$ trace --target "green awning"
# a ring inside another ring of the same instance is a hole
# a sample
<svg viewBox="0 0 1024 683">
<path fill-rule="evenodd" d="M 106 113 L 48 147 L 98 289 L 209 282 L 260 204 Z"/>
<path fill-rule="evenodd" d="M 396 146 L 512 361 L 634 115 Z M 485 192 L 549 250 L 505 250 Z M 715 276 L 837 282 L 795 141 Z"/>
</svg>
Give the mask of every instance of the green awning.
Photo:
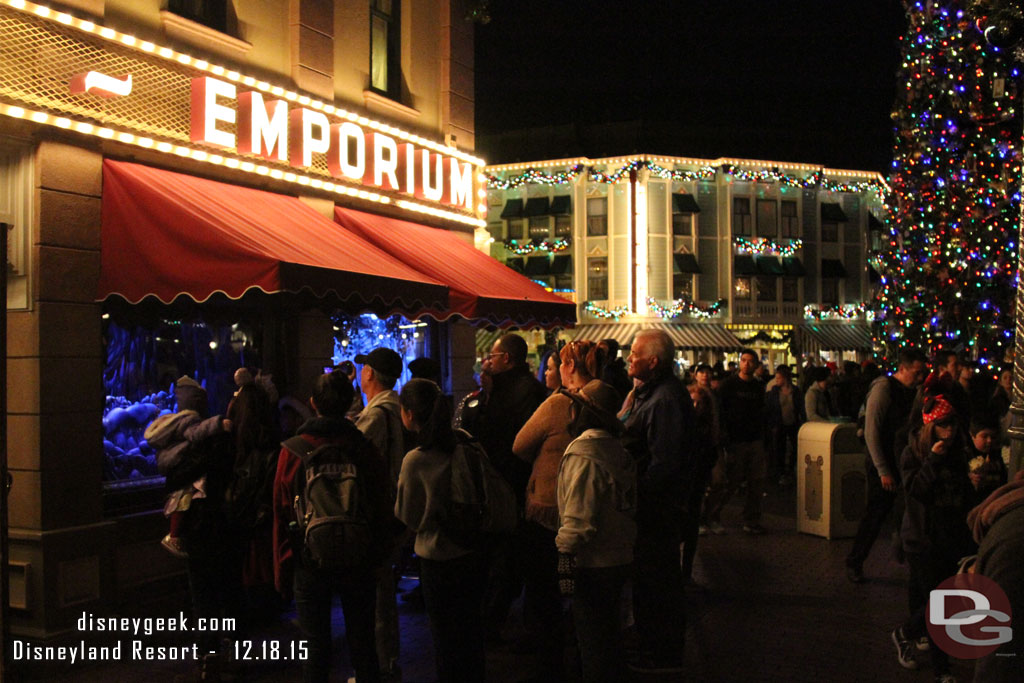
<svg viewBox="0 0 1024 683">
<path fill-rule="evenodd" d="M 757 272 L 763 275 L 771 275 L 776 276 L 781 275 L 785 272 L 777 256 L 766 256 L 762 255 L 756 257 L 755 261 Z"/>
<path fill-rule="evenodd" d="M 552 198 L 549 213 L 552 215 L 571 215 L 572 212 L 571 195 L 559 195 Z"/>
<path fill-rule="evenodd" d="M 784 274 L 790 276 L 806 276 L 806 271 L 799 257 L 784 257 L 782 265 Z"/>
<path fill-rule="evenodd" d="M 689 194 L 675 193 L 673 196 L 673 209 L 675 213 L 699 213 L 700 209 L 693 195 Z"/>
<path fill-rule="evenodd" d="M 738 276 L 753 275 L 757 274 L 757 269 L 753 258 L 751 255 L 743 254 L 739 254 L 734 257 L 733 275 Z"/>
<path fill-rule="evenodd" d="M 506 260 L 506 265 L 517 272 L 522 273 L 524 272 L 524 258 L 520 257 L 514 257 Z"/>
<path fill-rule="evenodd" d="M 673 255 L 673 260 L 674 264 L 673 273 L 686 274 L 699 274 L 702 272 L 694 255 L 689 253 L 678 253 Z"/>
<path fill-rule="evenodd" d="M 823 221 L 838 222 L 848 222 L 848 218 L 842 208 L 838 203 L 823 203 L 821 205 L 821 218 Z"/>
<path fill-rule="evenodd" d="M 848 277 L 847 271 L 841 261 L 837 259 L 822 259 L 821 266 L 821 277 L 826 278 L 844 278 Z"/>
<path fill-rule="evenodd" d="M 550 261 L 547 255 L 543 256 L 532 256 L 527 258 L 525 269 L 525 274 L 528 276 L 539 275 L 546 275 L 550 273 Z"/>
<path fill-rule="evenodd" d="M 551 274 L 558 275 L 572 274 L 572 255 L 560 254 L 554 256 L 551 264 L 550 271 Z"/>
<path fill-rule="evenodd" d="M 500 218 L 505 219 L 522 217 L 523 213 L 523 199 L 509 199 L 506 203 L 502 211 Z"/>
<path fill-rule="evenodd" d="M 525 207 L 522 213 L 523 217 L 529 217 L 547 215 L 549 214 L 549 199 L 546 197 L 534 197 L 527 200 Z"/>
</svg>

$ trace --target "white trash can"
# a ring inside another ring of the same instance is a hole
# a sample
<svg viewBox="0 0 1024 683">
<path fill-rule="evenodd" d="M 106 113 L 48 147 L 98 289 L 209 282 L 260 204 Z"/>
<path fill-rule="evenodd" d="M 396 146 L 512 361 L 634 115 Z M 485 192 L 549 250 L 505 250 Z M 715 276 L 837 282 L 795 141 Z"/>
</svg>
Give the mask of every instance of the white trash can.
<svg viewBox="0 0 1024 683">
<path fill-rule="evenodd" d="M 865 445 L 856 437 L 856 424 L 850 423 L 807 422 L 801 428 L 798 435 L 797 468 L 797 531 L 832 539 L 854 537 L 866 505 Z"/>
</svg>

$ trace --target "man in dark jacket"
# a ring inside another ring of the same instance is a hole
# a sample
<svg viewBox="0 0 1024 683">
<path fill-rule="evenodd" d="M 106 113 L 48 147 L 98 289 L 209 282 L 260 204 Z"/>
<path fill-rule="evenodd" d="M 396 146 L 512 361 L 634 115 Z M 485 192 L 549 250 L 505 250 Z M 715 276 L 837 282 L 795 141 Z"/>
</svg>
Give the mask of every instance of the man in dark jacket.
<svg viewBox="0 0 1024 683">
<path fill-rule="evenodd" d="M 316 415 L 299 429 L 298 435 L 311 448 L 327 444 L 337 445 L 356 467 L 361 492 L 366 500 L 365 509 L 376 544 L 369 554 L 373 558 L 364 569 L 341 574 L 316 567 L 304 560 L 302 539 L 289 526 L 296 522 L 293 501 L 304 489 L 305 471 L 302 459 L 288 447 L 281 449 L 274 484 L 274 536 L 275 578 L 279 591 L 286 595 L 293 588 L 300 627 L 308 641 L 308 658 L 303 662 L 304 680 L 326 682 L 329 677 L 331 652 L 331 602 L 334 594 L 340 594 L 350 655 L 358 681 L 381 681 L 374 633 L 377 572 L 390 552 L 393 541 L 393 500 L 384 459 L 345 415 L 352 402 L 354 391 L 348 378 L 340 371 L 321 376 L 317 381 L 310 403 Z"/>
<path fill-rule="evenodd" d="M 852 548 L 846 559 L 847 577 L 851 582 L 860 583 L 864 581 L 862 568 L 886 518 L 892 510 L 900 486 L 898 465 L 899 457 L 906 443 L 906 426 L 910 417 L 917 386 L 921 383 L 927 370 L 924 356 L 920 351 L 908 349 L 901 352 L 897 371 L 891 377 L 883 376 L 876 378 L 869 389 L 865 410 L 865 438 L 868 454 L 865 462 L 868 490 L 867 504 Z"/>
<path fill-rule="evenodd" d="M 637 538 L 634 551 L 635 573 L 633 592 L 635 618 L 641 641 L 641 650 L 630 664 L 634 669 L 654 671 L 681 671 L 685 629 L 684 579 L 680 566 L 680 548 L 686 501 L 696 473 L 698 451 L 694 446 L 695 433 L 693 404 L 686 390 L 673 373 L 674 346 L 667 334 L 656 330 L 644 330 L 637 334 L 627 361 L 629 376 L 641 384 L 634 390 L 626 424 L 625 445 L 636 458 L 638 467 Z"/>
<path fill-rule="evenodd" d="M 463 412 L 461 427 L 479 440 L 490 460 L 514 489 L 522 518 L 531 465 L 515 456 L 512 446 L 519 431 L 546 397 L 547 389 L 532 374 L 526 362 L 527 346 L 522 337 L 509 332 L 499 338 L 483 361 L 482 373 L 489 377 L 490 387 L 483 400 L 471 413 Z M 498 640 L 512 602 L 522 593 L 523 582 L 520 567 L 515 556 L 515 544 L 510 540 L 504 540 L 492 545 L 488 581 L 485 599 L 485 621 L 489 639 Z M 516 532 L 517 543 L 524 543 L 523 529 Z"/>
<path fill-rule="evenodd" d="M 724 380 L 719 392 L 722 412 L 722 437 L 725 454 L 722 465 L 726 480 L 713 485 L 707 501 L 708 527 L 714 527 L 719 534 L 721 510 L 744 479 L 747 483 L 746 501 L 743 512 L 743 530 L 749 534 L 762 534 L 766 531 L 760 524 L 762 499 L 767 476 L 767 457 L 763 439 L 765 420 L 764 416 L 765 388 L 755 377 L 755 371 L 761 362 L 755 350 L 745 349 L 740 354 L 739 373 Z"/>
</svg>

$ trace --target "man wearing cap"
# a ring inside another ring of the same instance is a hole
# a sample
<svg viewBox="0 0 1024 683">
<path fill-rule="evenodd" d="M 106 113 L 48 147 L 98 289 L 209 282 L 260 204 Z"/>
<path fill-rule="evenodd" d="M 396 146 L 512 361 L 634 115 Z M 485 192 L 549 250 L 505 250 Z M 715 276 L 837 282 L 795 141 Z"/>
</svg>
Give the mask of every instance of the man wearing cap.
<svg viewBox="0 0 1024 683">
<path fill-rule="evenodd" d="M 384 459 L 389 477 L 391 501 L 394 499 L 402 460 L 406 456 L 398 393 L 393 389 L 403 369 L 401 357 L 393 350 L 381 347 L 355 357 L 355 362 L 361 365 L 360 382 L 367 401 L 366 405 L 356 420 L 356 426 L 375 447 Z M 401 681 L 401 675 L 398 663 L 399 651 L 399 631 L 396 595 L 396 577 L 390 560 L 380 572 L 377 588 L 376 633 L 377 649 L 383 681 Z"/>
<path fill-rule="evenodd" d="M 693 404 L 686 390 L 673 373 L 674 344 L 664 331 L 642 330 L 635 338 L 627 361 L 629 377 L 639 382 L 626 423 L 624 443 L 638 463 L 637 536 L 635 549 L 634 612 L 642 649 L 629 665 L 635 669 L 654 672 L 681 671 L 685 630 L 684 581 L 680 564 L 680 548 L 686 501 L 696 472 L 697 452 L 693 446 L 695 434 Z"/>
</svg>

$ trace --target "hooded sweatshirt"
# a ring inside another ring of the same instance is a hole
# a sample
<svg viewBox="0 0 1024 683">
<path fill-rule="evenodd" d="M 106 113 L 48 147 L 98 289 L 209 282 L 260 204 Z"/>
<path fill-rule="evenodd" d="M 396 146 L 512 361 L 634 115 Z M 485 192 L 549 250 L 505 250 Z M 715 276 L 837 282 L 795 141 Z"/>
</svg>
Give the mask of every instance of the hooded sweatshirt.
<svg viewBox="0 0 1024 683">
<path fill-rule="evenodd" d="M 618 439 L 605 430 L 589 429 L 568 445 L 558 475 L 558 505 L 562 523 L 555 540 L 559 552 L 574 554 L 580 567 L 611 567 L 631 564 L 636 533 L 635 515 L 637 490 L 635 463 Z"/>
</svg>

